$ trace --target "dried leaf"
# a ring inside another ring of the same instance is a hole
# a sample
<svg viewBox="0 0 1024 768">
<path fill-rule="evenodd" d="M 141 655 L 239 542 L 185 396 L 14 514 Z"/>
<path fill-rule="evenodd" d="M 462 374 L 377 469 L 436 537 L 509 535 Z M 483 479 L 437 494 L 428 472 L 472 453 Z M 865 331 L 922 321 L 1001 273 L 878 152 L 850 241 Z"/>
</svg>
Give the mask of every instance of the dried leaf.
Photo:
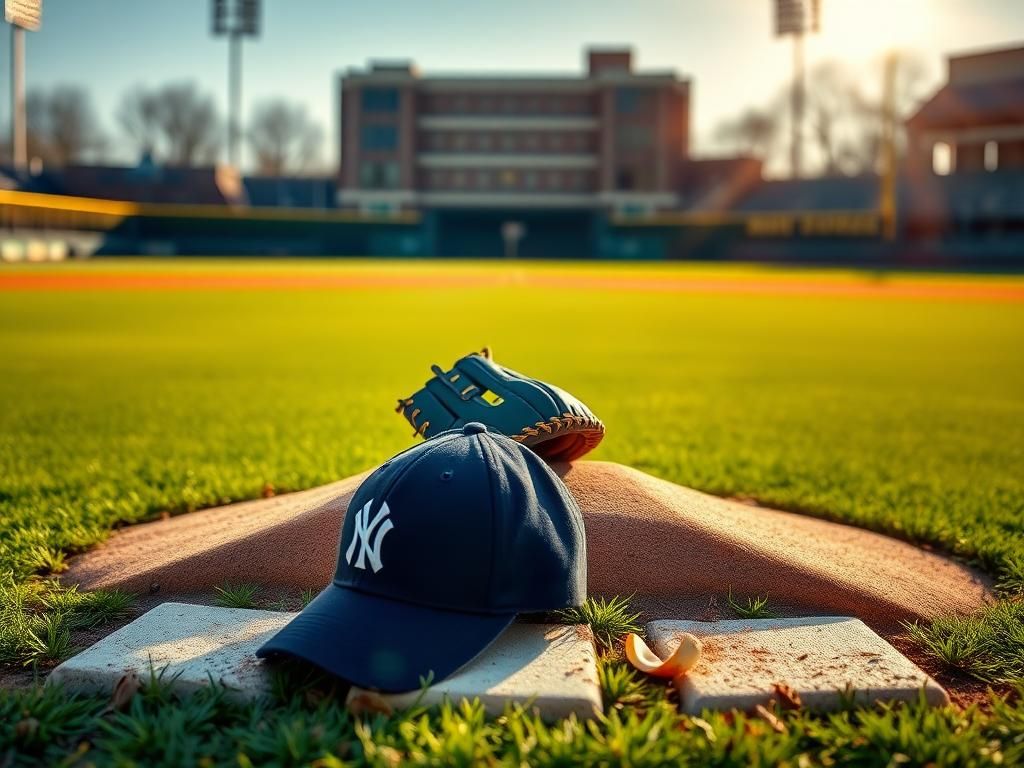
<svg viewBox="0 0 1024 768">
<path fill-rule="evenodd" d="M 774 714 L 762 705 L 758 704 L 755 708 L 756 714 L 763 720 L 776 732 L 781 734 L 786 732 L 786 727 L 782 721 Z"/>
<path fill-rule="evenodd" d="M 716 736 L 712 726 L 708 721 L 698 717 L 694 717 L 690 719 L 694 725 L 701 729 L 705 734 L 709 742 L 716 742 Z"/>
<path fill-rule="evenodd" d="M 783 682 L 778 682 L 773 684 L 773 689 L 779 700 L 781 707 L 785 710 L 799 710 L 802 706 L 802 701 L 799 694 L 794 688 Z"/>
<path fill-rule="evenodd" d="M 347 704 L 349 711 L 355 715 L 368 714 L 376 714 L 391 715 L 393 710 L 391 706 L 381 697 L 375 693 L 365 692 L 351 698 Z"/>
<path fill-rule="evenodd" d="M 30 717 L 26 717 L 19 721 L 14 728 L 14 733 L 17 740 L 24 742 L 31 740 L 35 736 L 38 731 L 39 726 L 39 722 L 36 718 Z"/>
<path fill-rule="evenodd" d="M 133 697 L 137 694 L 141 687 L 141 682 L 136 671 L 131 671 L 122 676 L 115 685 L 111 700 L 104 712 L 106 713 L 118 711 L 123 711 L 128 708 Z"/>
</svg>

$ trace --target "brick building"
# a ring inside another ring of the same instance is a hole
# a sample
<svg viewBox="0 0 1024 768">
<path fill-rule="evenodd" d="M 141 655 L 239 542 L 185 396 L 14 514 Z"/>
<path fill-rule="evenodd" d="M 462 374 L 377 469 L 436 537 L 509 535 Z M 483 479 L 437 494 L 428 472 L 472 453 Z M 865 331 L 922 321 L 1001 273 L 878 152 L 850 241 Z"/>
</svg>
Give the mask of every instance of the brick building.
<svg viewBox="0 0 1024 768">
<path fill-rule="evenodd" d="M 1024 170 L 1024 46 L 948 57 L 948 82 L 907 121 L 912 170 L 929 169 L 939 175 L 1002 170 Z"/>
<path fill-rule="evenodd" d="M 1019 268 L 1024 244 L 1024 46 L 949 56 L 947 82 L 907 121 L 908 153 L 900 204 L 901 227 L 905 236 L 916 244 L 927 243 L 929 252 L 938 255 L 928 263 L 979 264 Z"/>
<path fill-rule="evenodd" d="M 648 212 L 677 207 L 680 168 L 688 153 L 690 83 L 673 72 L 634 72 L 630 50 L 589 50 L 586 73 L 579 76 L 421 76 L 410 63 L 375 62 L 366 70 L 351 70 L 341 77 L 341 175 L 338 202 L 342 207 L 381 212 L 405 209 L 434 210 L 553 211 L 592 210 Z"/>
</svg>

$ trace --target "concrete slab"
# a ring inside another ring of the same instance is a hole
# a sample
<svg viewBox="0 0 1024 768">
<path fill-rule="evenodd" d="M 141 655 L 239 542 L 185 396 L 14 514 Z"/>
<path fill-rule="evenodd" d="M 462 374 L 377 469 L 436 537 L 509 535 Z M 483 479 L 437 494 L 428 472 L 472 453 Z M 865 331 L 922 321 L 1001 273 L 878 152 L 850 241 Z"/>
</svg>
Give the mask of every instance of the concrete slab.
<svg viewBox="0 0 1024 768">
<path fill-rule="evenodd" d="M 164 668 L 163 678 L 180 694 L 188 695 L 209 684 L 211 678 L 226 687 L 229 698 L 240 701 L 257 699 L 271 693 L 273 666 L 254 657 L 258 647 L 295 617 L 294 613 L 237 609 L 169 602 L 155 608 L 58 666 L 47 679 L 47 685 L 61 684 L 71 691 L 110 696 L 121 677 L 134 672 L 143 678 Z M 477 658 L 453 676 L 423 692 L 384 696 L 353 688 L 348 698 L 356 706 L 398 709 L 419 700 L 428 705 L 448 699 L 480 698 L 491 712 L 499 713 L 507 702 L 533 703 L 544 718 L 555 719 L 572 713 L 588 718 L 602 707 L 593 640 L 587 628 L 559 625 L 515 624 Z"/>
<path fill-rule="evenodd" d="M 940 706 L 949 702 L 946 692 L 931 678 L 858 619 L 846 617 L 815 617 L 795 619 L 734 620 L 711 622 L 662 620 L 649 623 L 645 629 L 652 650 L 665 659 L 679 642 L 678 635 L 688 631 L 703 642 L 703 657 L 690 673 L 676 682 L 683 711 L 694 715 L 705 709 L 730 709 L 751 710 L 773 698 L 780 702 L 777 684 L 796 690 L 804 707 L 818 711 L 837 710 L 851 697 L 858 703 L 916 699 L 923 688 L 927 702 Z"/>
<path fill-rule="evenodd" d="M 61 684 L 75 692 L 110 695 L 120 677 L 133 672 L 144 678 L 153 670 L 165 668 L 164 677 L 176 692 L 186 695 L 208 685 L 211 678 L 225 686 L 230 697 L 236 700 L 252 700 L 268 694 L 271 689 L 271 677 L 268 666 L 254 656 L 256 649 L 291 620 L 296 614 L 270 611 L 236 609 L 169 602 L 160 605 L 58 666 L 47 679 L 47 684 Z"/>
<path fill-rule="evenodd" d="M 514 624 L 479 657 L 447 679 L 422 691 L 386 695 L 354 687 L 349 693 L 348 704 L 357 709 L 393 710 L 405 708 L 414 704 L 435 705 L 446 699 L 456 702 L 479 698 L 490 715 L 499 715 L 510 702 L 533 705 L 544 719 L 553 720 L 575 714 L 581 718 L 589 718 L 602 711 L 601 697 L 593 638 L 587 627 L 559 625 Z"/>
</svg>

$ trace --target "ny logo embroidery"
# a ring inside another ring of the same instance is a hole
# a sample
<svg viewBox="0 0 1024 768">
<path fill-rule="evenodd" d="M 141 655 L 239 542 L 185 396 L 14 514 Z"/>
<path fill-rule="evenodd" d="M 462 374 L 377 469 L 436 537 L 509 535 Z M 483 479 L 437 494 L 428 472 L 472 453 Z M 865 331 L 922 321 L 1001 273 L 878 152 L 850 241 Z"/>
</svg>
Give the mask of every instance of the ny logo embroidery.
<svg viewBox="0 0 1024 768">
<path fill-rule="evenodd" d="M 384 536 L 394 527 L 392 521 L 386 518 L 391 514 L 385 501 L 371 521 L 369 515 L 373 499 L 371 499 L 356 513 L 353 539 L 346 552 L 346 562 L 351 565 L 358 543 L 359 549 L 354 567 L 362 569 L 366 568 L 365 560 L 369 558 L 370 565 L 375 573 L 382 569 L 381 554 L 381 547 Z"/>
</svg>

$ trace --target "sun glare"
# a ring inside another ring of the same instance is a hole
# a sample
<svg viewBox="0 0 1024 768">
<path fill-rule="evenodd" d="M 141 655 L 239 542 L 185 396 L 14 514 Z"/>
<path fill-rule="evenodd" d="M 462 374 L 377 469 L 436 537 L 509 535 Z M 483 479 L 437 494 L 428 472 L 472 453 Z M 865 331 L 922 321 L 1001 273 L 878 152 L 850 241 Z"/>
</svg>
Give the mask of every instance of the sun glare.
<svg viewBox="0 0 1024 768">
<path fill-rule="evenodd" d="M 825 0 L 822 4 L 821 30 L 815 43 L 821 53 L 827 56 L 851 61 L 864 61 L 873 59 L 893 49 L 916 47 L 923 40 L 927 39 L 934 9 L 930 0 Z"/>
</svg>

